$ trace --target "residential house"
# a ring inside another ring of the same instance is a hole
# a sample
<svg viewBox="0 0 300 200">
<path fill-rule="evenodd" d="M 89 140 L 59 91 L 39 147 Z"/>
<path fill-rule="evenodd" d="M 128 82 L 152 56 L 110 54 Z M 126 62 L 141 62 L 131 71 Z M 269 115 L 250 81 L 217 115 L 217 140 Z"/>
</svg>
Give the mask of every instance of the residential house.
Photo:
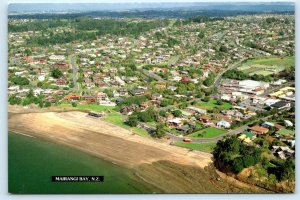
<svg viewBox="0 0 300 200">
<path fill-rule="evenodd" d="M 204 123 L 210 123 L 210 118 L 209 117 L 205 115 L 201 115 L 199 118 L 200 121 Z"/>
<path fill-rule="evenodd" d="M 219 127 L 226 128 L 230 128 L 231 124 L 228 122 L 222 119 L 222 120 L 217 123 L 218 128 Z"/>
<path fill-rule="evenodd" d="M 96 103 L 97 102 L 97 98 L 95 96 L 89 95 L 83 95 L 82 99 L 89 103 Z"/>
<path fill-rule="evenodd" d="M 141 95 L 145 93 L 145 90 L 141 88 L 136 88 L 138 89 L 134 89 L 131 93 L 133 93 L 131 94 L 137 96 Z"/>
<path fill-rule="evenodd" d="M 52 66 L 53 69 L 66 70 L 70 69 L 69 68 L 69 65 L 67 63 L 63 62 L 59 62 L 53 65 Z"/>
<path fill-rule="evenodd" d="M 269 129 L 261 126 L 255 125 L 257 126 L 250 127 L 249 130 L 254 133 L 257 134 L 264 134 L 268 133 Z"/>
<path fill-rule="evenodd" d="M 283 101 L 279 101 L 275 103 L 270 106 L 271 108 L 275 108 L 280 110 L 288 108 L 292 107 L 291 106 L 291 104 L 287 102 Z"/>
<path fill-rule="evenodd" d="M 294 158 L 295 156 L 295 151 L 290 149 L 289 147 L 285 146 L 272 146 L 272 153 L 277 156 L 281 159 L 286 160 L 284 159 L 290 158 Z"/>
<path fill-rule="evenodd" d="M 60 78 L 56 80 L 56 84 L 62 86 L 67 84 L 67 80 L 64 76 L 63 78 Z"/>
<path fill-rule="evenodd" d="M 143 112 L 144 111 L 149 107 L 149 104 L 146 102 L 142 102 L 140 106 L 140 108 Z"/>
<path fill-rule="evenodd" d="M 238 138 L 244 142 L 244 143 L 248 144 L 252 143 L 252 142 L 256 137 L 257 136 L 253 133 L 248 131 L 244 132 L 238 137 Z"/>
<path fill-rule="evenodd" d="M 275 127 L 275 124 L 271 122 L 267 122 L 267 121 L 263 123 L 260 125 L 266 128 L 270 128 Z"/>
<path fill-rule="evenodd" d="M 99 104 L 109 101 L 107 94 L 103 92 L 98 92 L 96 96 L 97 101 Z"/>
<path fill-rule="evenodd" d="M 285 127 L 279 124 L 275 123 L 274 126 L 277 130 L 280 130 L 284 128 Z"/>
<path fill-rule="evenodd" d="M 120 96 L 124 96 L 128 95 L 128 90 L 123 88 L 118 90 Z"/>
<path fill-rule="evenodd" d="M 190 106 L 185 109 L 190 110 L 198 114 L 207 114 L 207 110 L 195 107 L 191 106 Z"/>
<path fill-rule="evenodd" d="M 192 129 L 191 128 L 189 125 L 183 125 L 181 126 L 177 128 L 175 128 L 179 131 L 183 133 L 188 133 L 188 131 Z"/>
<path fill-rule="evenodd" d="M 66 95 L 64 98 L 64 100 L 72 101 L 76 101 L 80 99 L 80 95 L 75 93 L 73 93 Z"/>
<path fill-rule="evenodd" d="M 293 127 L 293 123 L 292 122 L 288 120 L 284 120 L 284 123 L 286 127 Z"/>
<path fill-rule="evenodd" d="M 158 93 L 155 93 L 151 95 L 151 100 L 158 100 L 162 99 L 162 95 Z"/>
<path fill-rule="evenodd" d="M 168 125 L 173 127 L 177 127 L 175 128 L 182 126 L 183 124 L 183 120 L 180 118 L 173 118 L 168 120 Z"/>
<path fill-rule="evenodd" d="M 123 106 L 120 111 L 122 114 L 127 114 L 128 115 L 135 111 L 136 108 L 137 110 L 138 106 L 135 104 L 133 104 L 129 106 Z"/>
<path fill-rule="evenodd" d="M 56 103 L 56 101 L 55 97 L 51 96 L 49 96 L 45 98 L 44 101 L 44 102 L 55 103 Z"/>
</svg>

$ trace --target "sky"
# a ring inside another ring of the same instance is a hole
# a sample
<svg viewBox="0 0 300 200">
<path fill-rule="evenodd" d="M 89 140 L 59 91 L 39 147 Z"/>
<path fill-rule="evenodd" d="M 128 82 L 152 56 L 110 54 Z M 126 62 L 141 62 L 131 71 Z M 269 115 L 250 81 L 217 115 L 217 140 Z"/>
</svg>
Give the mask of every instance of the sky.
<svg viewBox="0 0 300 200">
<path fill-rule="evenodd" d="M 297 0 L 50 0 L 10 0 L 7 2 L 12 3 L 44 3 L 70 3 L 81 3 L 117 3 L 136 2 L 143 2 L 147 3 L 152 2 L 294 2 Z"/>
</svg>

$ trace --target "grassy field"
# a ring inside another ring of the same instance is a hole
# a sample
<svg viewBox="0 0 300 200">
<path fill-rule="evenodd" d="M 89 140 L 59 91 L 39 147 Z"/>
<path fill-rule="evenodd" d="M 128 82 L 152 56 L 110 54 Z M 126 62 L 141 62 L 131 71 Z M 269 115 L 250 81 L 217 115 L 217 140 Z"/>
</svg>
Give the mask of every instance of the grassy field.
<svg viewBox="0 0 300 200">
<path fill-rule="evenodd" d="M 220 129 L 219 129 L 212 127 L 208 127 L 210 128 L 203 129 L 194 133 L 188 135 L 188 137 L 201 138 L 211 138 L 216 137 L 225 133 L 227 131 Z"/>
<path fill-rule="evenodd" d="M 131 127 L 125 123 L 124 122 L 125 119 L 120 113 L 114 112 L 110 113 L 109 113 L 105 116 L 104 120 L 111 123 L 126 129 L 132 130 L 135 133 L 142 136 L 146 137 L 150 137 L 149 133 L 145 130 L 141 128 L 133 127 Z"/>
<path fill-rule="evenodd" d="M 197 106 L 203 109 L 209 110 L 213 110 L 212 109 L 217 107 L 228 110 L 229 109 L 233 106 L 231 104 L 227 102 L 223 102 L 223 104 L 222 105 L 218 105 L 217 102 L 217 100 L 213 99 L 211 99 L 207 102 L 202 102 L 204 101 L 197 103 Z"/>
<path fill-rule="evenodd" d="M 240 67 L 237 69 L 247 74 L 252 75 L 256 74 L 265 76 L 275 74 L 280 72 L 287 68 L 295 65 L 295 57 L 291 56 L 293 57 L 285 57 L 282 59 L 278 57 L 266 58 L 259 58 L 251 60 L 250 60 L 245 63 Z"/>
<path fill-rule="evenodd" d="M 197 150 L 210 153 L 214 150 L 213 149 L 216 145 L 216 143 L 212 142 L 197 144 L 199 143 L 194 143 L 178 142 L 174 142 L 173 144 L 177 146 L 188 148 L 195 150 Z"/>
</svg>

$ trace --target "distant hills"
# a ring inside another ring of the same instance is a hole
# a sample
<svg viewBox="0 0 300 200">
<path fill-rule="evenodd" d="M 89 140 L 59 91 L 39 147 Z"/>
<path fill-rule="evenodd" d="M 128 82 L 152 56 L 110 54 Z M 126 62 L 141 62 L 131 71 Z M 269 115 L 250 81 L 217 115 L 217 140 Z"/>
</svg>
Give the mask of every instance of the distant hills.
<svg viewBox="0 0 300 200">
<path fill-rule="evenodd" d="M 240 3 L 232 2 L 217 2 L 213 3 L 203 2 L 185 3 L 180 2 L 176 3 L 76 3 L 72 4 L 68 3 L 18 3 L 9 4 L 8 8 L 9 18 L 43 18 L 56 17 L 61 14 L 65 17 L 77 17 L 81 16 L 104 17 L 163 17 L 184 18 L 202 15 L 209 16 L 230 16 L 244 14 L 271 13 L 294 13 L 295 7 L 294 2 L 238 2 Z"/>
</svg>

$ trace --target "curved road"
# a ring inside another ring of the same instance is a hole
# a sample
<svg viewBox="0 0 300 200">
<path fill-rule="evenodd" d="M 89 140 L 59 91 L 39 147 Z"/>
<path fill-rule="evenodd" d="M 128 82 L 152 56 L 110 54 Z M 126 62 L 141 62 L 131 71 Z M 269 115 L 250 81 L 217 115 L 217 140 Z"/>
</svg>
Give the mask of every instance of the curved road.
<svg viewBox="0 0 300 200">
<path fill-rule="evenodd" d="M 243 62 L 247 60 L 249 58 L 243 58 L 243 59 L 237 62 L 232 65 L 219 75 L 214 84 L 212 85 L 217 88 L 218 88 L 220 84 L 223 74 L 228 71 L 236 68 L 240 66 Z"/>
</svg>

